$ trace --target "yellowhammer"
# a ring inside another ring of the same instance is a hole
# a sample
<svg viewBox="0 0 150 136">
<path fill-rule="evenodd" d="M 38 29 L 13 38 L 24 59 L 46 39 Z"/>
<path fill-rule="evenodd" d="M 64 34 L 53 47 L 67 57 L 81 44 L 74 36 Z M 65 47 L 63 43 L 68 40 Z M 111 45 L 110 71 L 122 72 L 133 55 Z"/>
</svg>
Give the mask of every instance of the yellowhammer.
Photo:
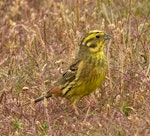
<svg viewBox="0 0 150 136">
<path fill-rule="evenodd" d="M 40 101 L 44 99 L 44 98 L 48 98 L 52 96 L 52 95 L 57 96 L 65 97 L 71 101 L 75 109 L 76 113 L 77 113 L 76 105 L 75 105 L 77 100 L 81 99 L 83 96 L 88 95 L 92 92 L 96 90 L 96 88 L 100 86 L 100 85 L 104 79 L 107 71 L 107 61 L 103 51 L 105 43 L 105 41 L 110 39 L 112 37 L 111 36 L 101 31 L 97 30 L 93 30 L 86 34 L 84 38 L 82 40 L 79 47 L 79 51 L 74 61 L 74 62 L 69 68 L 62 76 L 57 82 L 54 88 L 47 92 L 46 95 L 40 97 L 34 100 L 35 103 Z"/>
</svg>

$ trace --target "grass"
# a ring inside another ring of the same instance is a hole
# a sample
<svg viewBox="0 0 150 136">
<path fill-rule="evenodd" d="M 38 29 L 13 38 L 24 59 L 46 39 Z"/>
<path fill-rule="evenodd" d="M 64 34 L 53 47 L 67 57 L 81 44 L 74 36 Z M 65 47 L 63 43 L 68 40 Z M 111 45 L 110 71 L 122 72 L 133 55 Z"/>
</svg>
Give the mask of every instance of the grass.
<svg viewBox="0 0 150 136">
<path fill-rule="evenodd" d="M 85 135 L 104 136 L 128 136 L 132 135 L 139 136 L 146 136 L 150 135 L 150 83 L 150 50 L 149 46 L 150 40 L 150 5 L 149 0 L 139 1 L 134 0 L 124 1 L 117 0 L 113 1 L 107 0 L 106 1 L 100 0 L 95 1 L 81 0 L 70 1 L 68 0 L 61 1 L 57 0 L 42 0 L 16 0 L 12 1 L 2 0 L 0 2 L 0 91 L 0 135 L 37 135 L 41 136 L 48 135 L 77 135 L 81 136 Z M 53 85 L 71 63 L 77 51 L 79 43 L 86 32 L 93 29 L 103 30 L 112 35 L 114 39 L 107 43 L 105 51 L 108 59 L 109 69 L 106 80 L 100 88 L 94 93 L 86 97 L 90 102 L 90 106 L 82 99 L 78 104 L 80 114 L 76 116 L 67 99 L 58 98 L 51 98 L 44 102 L 33 105 L 22 107 L 21 104 L 29 100 L 39 96 L 53 86 Z"/>
</svg>

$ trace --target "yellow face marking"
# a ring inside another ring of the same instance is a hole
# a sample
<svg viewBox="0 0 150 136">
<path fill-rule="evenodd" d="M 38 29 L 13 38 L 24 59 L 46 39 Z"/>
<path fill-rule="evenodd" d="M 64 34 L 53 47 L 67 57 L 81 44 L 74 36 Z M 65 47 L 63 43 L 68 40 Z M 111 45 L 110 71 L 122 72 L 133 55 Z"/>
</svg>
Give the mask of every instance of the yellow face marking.
<svg viewBox="0 0 150 136">
<path fill-rule="evenodd" d="M 90 31 L 85 38 L 82 43 L 84 44 L 91 39 L 95 38 L 96 36 L 100 36 L 100 37 L 105 35 L 105 33 L 101 31 L 97 30 L 92 30 L 94 31 Z M 88 47 L 88 44 L 87 45 Z"/>
</svg>

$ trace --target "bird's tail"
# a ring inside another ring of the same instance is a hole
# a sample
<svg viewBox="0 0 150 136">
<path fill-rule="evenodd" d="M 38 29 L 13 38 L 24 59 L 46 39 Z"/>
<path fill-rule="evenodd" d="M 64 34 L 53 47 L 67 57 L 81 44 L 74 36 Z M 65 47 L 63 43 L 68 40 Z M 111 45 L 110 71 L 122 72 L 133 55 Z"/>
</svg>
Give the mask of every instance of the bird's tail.
<svg viewBox="0 0 150 136">
<path fill-rule="evenodd" d="M 48 93 L 49 91 L 47 93 L 47 94 L 39 97 L 33 100 L 33 103 L 36 103 L 41 101 L 45 99 L 43 98 L 48 98 L 52 96 L 52 94 L 50 93 Z M 30 102 L 26 102 L 25 104 L 22 105 L 24 106 L 28 105 L 32 103 L 32 101 L 28 101 Z"/>
<path fill-rule="evenodd" d="M 58 86 L 56 87 L 51 90 L 47 91 L 46 95 L 41 96 L 33 100 L 33 104 L 34 103 L 40 102 L 41 101 L 45 99 L 43 98 L 48 98 L 52 96 L 52 95 L 57 96 L 62 96 L 60 87 Z M 24 105 L 23 103 L 23 106 L 28 105 L 31 103 L 32 103 L 30 100 L 28 103 L 27 101 Z"/>
<path fill-rule="evenodd" d="M 40 101 L 44 100 L 45 96 L 43 96 L 36 98 L 34 101 L 34 103 L 40 102 Z"/>
</svg>

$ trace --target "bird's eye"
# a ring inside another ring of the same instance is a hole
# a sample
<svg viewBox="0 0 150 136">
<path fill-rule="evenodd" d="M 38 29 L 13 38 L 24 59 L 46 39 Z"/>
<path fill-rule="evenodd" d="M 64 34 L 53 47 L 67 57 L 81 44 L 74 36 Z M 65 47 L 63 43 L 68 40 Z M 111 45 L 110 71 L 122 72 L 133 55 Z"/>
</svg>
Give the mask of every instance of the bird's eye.
<svg viewBox="0 0 150 136">
<path fill-rule="evenodd" d="M 95 37 L 98 39 L 101 37 L 98 35 Z"/>
</svg>

